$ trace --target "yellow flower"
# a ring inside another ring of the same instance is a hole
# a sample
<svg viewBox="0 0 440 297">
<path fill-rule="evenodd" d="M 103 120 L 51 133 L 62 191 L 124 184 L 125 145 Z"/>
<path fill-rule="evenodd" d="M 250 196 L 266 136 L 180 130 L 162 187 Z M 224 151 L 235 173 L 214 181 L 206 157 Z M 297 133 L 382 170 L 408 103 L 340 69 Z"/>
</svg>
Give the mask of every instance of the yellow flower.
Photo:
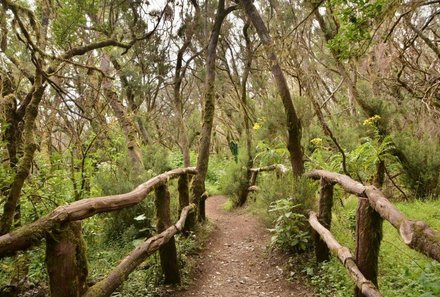
<svg viewBox="0 0 440 297">
<path fill-rule="evenodd" d="M 261 127 L 261 125 L 257 122 L 256 122 L 253 127 L 253 130 L 259 130 Z"/>
<path fill-rule="evenodd" d="M 369 125 L 373 125 L 378 122 L 381 118 L 379 115 L 374 115 L 374 116 L 369 118 L 365 120 L 364 119 L 363 125 L 365 126 Z"/>
<path fill-rule="evenodd" d="M 317 146 L 323 145 L 322 144 L 322 139 L 320 138 L 315 138 L 309 141 L 311 142 L 311 143 Z"/>
</svg>

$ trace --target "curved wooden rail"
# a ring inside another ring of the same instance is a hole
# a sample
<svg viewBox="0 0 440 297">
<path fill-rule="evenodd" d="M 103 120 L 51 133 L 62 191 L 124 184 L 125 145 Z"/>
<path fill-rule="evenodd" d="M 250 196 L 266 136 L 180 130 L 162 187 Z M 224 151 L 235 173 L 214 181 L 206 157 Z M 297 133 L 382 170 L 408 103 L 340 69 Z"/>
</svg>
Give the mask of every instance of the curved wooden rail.
<svg viewBox="0 0 440 297">
<path fill-rule="evenodd" d="M 139 203 L 152 191 L 158 186 L 168 182 L 169 180 L 185 174 L 197 174 L 197 170 L 193 167 L 170 170 L 155 177 L 140 185 L 132 191 L 124 194 L 99 197 L 79 200 L 67 205 L 59 207 L 46 216 L 28 225 L 26 225 L 10 233 L 0 236 L 0 258 L 10 255 L 19 250 L 24 250 L 34 245 L 41 243 L 41 239 L 51 230 L 60 226 L 65 222 L 81 220 L 92 216 L 99 213 L 115 211 L 135 205 Z"/>
</svg>

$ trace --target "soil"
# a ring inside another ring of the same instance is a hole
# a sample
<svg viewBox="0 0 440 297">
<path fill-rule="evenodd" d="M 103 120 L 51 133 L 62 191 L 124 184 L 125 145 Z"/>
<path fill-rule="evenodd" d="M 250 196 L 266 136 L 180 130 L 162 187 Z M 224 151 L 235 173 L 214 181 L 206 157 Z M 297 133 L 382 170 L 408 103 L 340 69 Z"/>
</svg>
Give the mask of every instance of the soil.
<svg viewBox="0 0 440 297">
<path fill-rule="evenodd" d="M 212 196 L 206 202 L 206 211 L 208 219 L 215 225 L 215 229 L 211 234 L 206 244 L 205 249 L 198 257 L 197 261 L 198 265 L 192 273 L 193 280 L 186 291 L 167 292 L 166 296 L 178 297 L 201 296 L 231 297 L 236 296 L 271 296 L 275 297 L 296 296 L 306 297 L 315 295 L 312 289 L 307 287 L 302 280 L 287 281 L 285 268 L 287 259 L 274 251 L 269 251 L 270 234 L 262 223 L 244 209 L 232 211 L 225 211 L 223 206 L 227 198 L 223 196 Z"/>
</svg>

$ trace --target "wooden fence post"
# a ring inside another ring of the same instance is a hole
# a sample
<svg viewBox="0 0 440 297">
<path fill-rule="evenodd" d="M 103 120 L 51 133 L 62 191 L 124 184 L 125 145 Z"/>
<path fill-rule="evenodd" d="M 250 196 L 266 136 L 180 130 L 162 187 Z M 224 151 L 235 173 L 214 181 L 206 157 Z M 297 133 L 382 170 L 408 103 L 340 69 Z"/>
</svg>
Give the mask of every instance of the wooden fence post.
<svg viewBox="0 0 440 297">
<path fill-rule="evenodd" d="M 256 182 L 259 172 L 257 169 L 256 171 L 252 171 L 250 180 L 249 185 L 249 187 L 253 186 L 257 183 Z"/>
<path fill-rule="evenodd" d="M 240 186 L 239 194 L 238 197 L 238 201 L 236 202 L 236 206 L 242 206 L 246 203 L 249 192 L 250 181 L 251 177 L 253 174 L 250 167 L 246 171 L 246 179 Z"/>
<path fill-rule="evenodd" d="M 198 208 L 199 214 L 199 222 L 205 222 L 206 220 L 206 201 L 208 198 L 208 193 L 206 190 L 202 195 L 199 202 L 199 210 Z"/>
<path fill-rule="evenodd" d="M 182 212 L 183 208 L 189 205 L 190 196 L 189 195 L 189 185 L 188 181 L 189 179 L 187 174 L 183 174 L 179 177 L 178 182 L 179 202 L 179 211 L 178 215 L 180 216 L 181 211 Z M 185 224 L 183 230 L 182 229 L 183 234 L 187 234 L 190 230 L 188 224 Z"/>
<path fill-rule="evenodd" d="M 177 257 L 177 253 L 174 236 L 169 242 L 164 245 L 159 249 L 160 259 L 162 269 L 164 276 L 164 284 L 176 284 L 180 283 L 180 277 Z M 172 225 L 171 221 L 170 212 L 170 194 L 166 184 L 162 184 L 155 188 L 155 201 L 157 221 L 157 231 L 158 233 L 162 232 Z"/>
<path fill-rule="evenodd" d="M 88 273 L 87 265 L 87 261 L 85 253 L 85 243 L 82 237 L 81 222 L 66 222 L 58 229 L 53 231 L 46 236 L 46 264 L 49 277 L 50 289 L 50 297 L 78 297 L 83 295 L 87 289 L 86 285 L 86 281 Z"/>
<path fill-rule="evenodd" d="M 356 263 L 365 278 L 373 282 L 376 287 L 378 287 L 377 277 L 378 275 L 378 259 L 382 234 L 382 226 L 383 220 L 380 216 L 370 205 L 368 198 L 359 197 L 359 201 L 356 216 Z M 355 296 L 358 297 L 364 296 L 360 290 L 356 287 L 355 292 Z"/>
<path fill-rule="evenodd" d="M 323 177 L 320 180 L 320 194 L 319 205 L 318 220 L 326 229 L 330 230 L 331 225 L 331 221 L 333 201 L 333 184 L 327 181 Z M 330 251 L 326 243 L 322 240 L 317 232 L 314 232 L 315 244 L 315 249 L 316 261 L 319 263 L 330 260 Z"/>
</svg>

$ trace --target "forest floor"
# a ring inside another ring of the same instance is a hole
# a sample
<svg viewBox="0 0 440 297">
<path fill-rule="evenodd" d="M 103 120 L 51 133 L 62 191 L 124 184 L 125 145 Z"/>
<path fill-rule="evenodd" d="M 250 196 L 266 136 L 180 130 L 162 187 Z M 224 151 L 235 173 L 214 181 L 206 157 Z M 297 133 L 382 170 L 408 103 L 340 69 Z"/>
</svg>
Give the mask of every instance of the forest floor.
<svg viewBox="0 0 440 297">
<path fill-rule="evenodd" d="M 270 234 L 260 220 L 243 209 L 231 211 L 226 211 L 223 206 L 227 199 L 223 196 L 213 196 L 206 201 L 206 212 L 209 219 L 215 226 L 215 230 L 211 233 L 204 250 L 197 258 L 197 265 L 192 273 L 192 281 L 186 290 L 174 291 L 170 289 L 164 296 L 180 297 L 199 296 L 233 297 L 238 296 L 271 296 L 275 297 L 296 296 L 306 297 L 315 295 L 312 289 L 306 286 L 304 280 L 298 279 L 290 281 L 286 279 L 287 274 L 285 267 L 288 259 L 275 251 L 269 251 Z"/>
</svg>

